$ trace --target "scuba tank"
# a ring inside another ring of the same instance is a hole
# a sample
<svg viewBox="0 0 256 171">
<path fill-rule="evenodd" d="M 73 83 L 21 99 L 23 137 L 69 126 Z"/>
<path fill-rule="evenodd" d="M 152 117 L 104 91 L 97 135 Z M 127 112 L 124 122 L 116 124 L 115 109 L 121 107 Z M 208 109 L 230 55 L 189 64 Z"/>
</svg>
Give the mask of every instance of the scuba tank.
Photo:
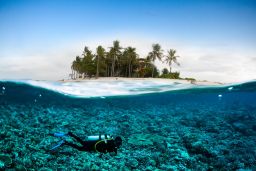
<svg viewBox="0 0 256 171">
<path fill-rule="evenodd" d="M 105 134 L 106 135 L 99 134 L 101 135 L 89 136 L 87 137 L 87 141 L 97 141 L 102 140 L 113 139 L 113 137 L 109 135 Z"/>
</svg>

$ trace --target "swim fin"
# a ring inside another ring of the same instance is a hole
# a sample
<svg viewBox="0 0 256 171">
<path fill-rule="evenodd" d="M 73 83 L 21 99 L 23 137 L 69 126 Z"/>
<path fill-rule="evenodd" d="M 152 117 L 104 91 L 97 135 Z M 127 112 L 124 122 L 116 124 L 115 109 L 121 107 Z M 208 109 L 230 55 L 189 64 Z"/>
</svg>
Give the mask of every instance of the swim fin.
<svg viewBox="0 0 256 171">
<path fill-rule="evenodd" d="M 61 133 L 54 133 L 53 136 L 58 137 L 64 137 L 68 135 L 69 134 Z"/>
<path fill-rule="evenodd" d="M 56 150 L 58 147 L 62 146 L 65 142 L 65 140 L 62 140 L 57 143 L 59 144 L 57 144 L 50 149 L 50 151 Z"/>
</svg>

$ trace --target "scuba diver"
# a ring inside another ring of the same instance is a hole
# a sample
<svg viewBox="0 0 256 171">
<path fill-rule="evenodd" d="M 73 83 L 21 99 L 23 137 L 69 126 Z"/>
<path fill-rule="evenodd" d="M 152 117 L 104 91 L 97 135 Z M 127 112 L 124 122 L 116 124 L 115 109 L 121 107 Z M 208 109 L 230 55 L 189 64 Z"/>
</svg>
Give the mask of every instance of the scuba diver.
<svg viewBox="0 0 256 171">
<path fill-rule="evenodd" d="M 117 136 L 114 140 L 112 136 L 104 134 L 105 135 L 100 134 L 96 136 L 88 136 L 86 140 L 85 141 L 83 140 L 79 137 L 75 135 L 71 132 L 68 132 L 68 134 L 58 133 L 51 134 L 52 136 L 59 137 L 65 137 L 69 136 L 73 138 L 78 142 L 82 145 L 81 146 L 68 142 L 64 139 L 62 140 L 56 145 L 50 149 L 52 151 L 56 149 L 61 146 L 66 145 L 74 148 L 80 151 L 97 152 L 105 153 L 110 152 L 115 152 L 117 155 L 117 149 L 122 145 L 122 141 L 121 137 Z"/>
</svg>

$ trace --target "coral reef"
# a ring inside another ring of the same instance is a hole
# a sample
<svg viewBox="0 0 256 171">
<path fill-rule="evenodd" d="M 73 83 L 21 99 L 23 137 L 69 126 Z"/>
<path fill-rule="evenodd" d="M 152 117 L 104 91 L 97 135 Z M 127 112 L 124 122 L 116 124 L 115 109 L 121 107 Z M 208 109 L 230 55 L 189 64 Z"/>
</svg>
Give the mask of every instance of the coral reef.
<svg viewBox="0 0 256 171">
<path fill-rule="evenodd" d="M 52 95 L 47 98 L 41 91 L 42 99 L 36 102 L 22 103 L 0 101 L 0 145 L 1 149 L 0 160 L 0 170 L 35 170 L 44 171 L 57 170 L 61 171 L 70 170 L 193 170 L 227 170 L 248 171 L 256 170 L 256 104 L 251 101 L 256 96 L 250 93 L 237 97 L 231 93 L 229 98 L 224 93 L 222 102 L 218 99 L 217 94 L 209 94 L 205 93 L 191 94 L 166 93 L 150 95 L 100 99 L 75 99 L 64 97 L 60 100 L 48 100 Z M 120 135 L 124 142 L 117 155 L 111 153 L 105 154 L 82 152 L 67 146 L 62 146 L 55 151 L 48 150 L 61 139 L 57 137 L 49 136 L 50 133 L 71 131 L 83 138 L 100 133 L 108 133 L 115 136 Z"/>
<path fill-rule="evenodd" d="M 10 156 L 2 154 L 0 154 L 0 169 L 3 169 L 9 167 L 12 163 L 12 158 Z"/>
<path fill-rule="evenodd" d="M 136 146 L 142 146 L 153 145 L 153 144 L 158 142 L 159 143 L 163 143 L 164 141 L 164 137 L 153 134 L 134 134 L 129 137 L 128 143 Z"/>
</svg>

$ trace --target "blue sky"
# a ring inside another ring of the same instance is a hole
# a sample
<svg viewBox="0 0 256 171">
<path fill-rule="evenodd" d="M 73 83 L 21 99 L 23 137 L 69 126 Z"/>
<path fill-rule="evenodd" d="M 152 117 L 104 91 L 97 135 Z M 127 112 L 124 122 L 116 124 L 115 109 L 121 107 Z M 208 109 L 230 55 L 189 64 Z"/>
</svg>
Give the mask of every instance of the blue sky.
<svg viewBox="0 0 256 171">
<path fill-rule="evenodd" d="M 130 45 L 135 46 L 141 57 L 146 56 L 151 47 L 151 43 L 160 43 L 164 50 L 175 48 L 180 56 L 181 67 L 177 68 L 184 76 L 190 76 L 199 79 L 205 79 L 217 81 L 239 81 L 255 79 L 256 73 L 256 32 L 256 1 L 252 0 L 156 0 L 132 0 L 128 1 L 108 0 L 89 1 L 41 0 L 0 0 L 0 78 L 60 79 L 68 75 L 70 63 L 75 56 L 80 54 L 85 44 L 93 50 L 99 43 L 108 48 L 114 39 L 118 39 L 124 47 Z M 158 61 L 159 68 L 166 67 Z"/>
</svg>

